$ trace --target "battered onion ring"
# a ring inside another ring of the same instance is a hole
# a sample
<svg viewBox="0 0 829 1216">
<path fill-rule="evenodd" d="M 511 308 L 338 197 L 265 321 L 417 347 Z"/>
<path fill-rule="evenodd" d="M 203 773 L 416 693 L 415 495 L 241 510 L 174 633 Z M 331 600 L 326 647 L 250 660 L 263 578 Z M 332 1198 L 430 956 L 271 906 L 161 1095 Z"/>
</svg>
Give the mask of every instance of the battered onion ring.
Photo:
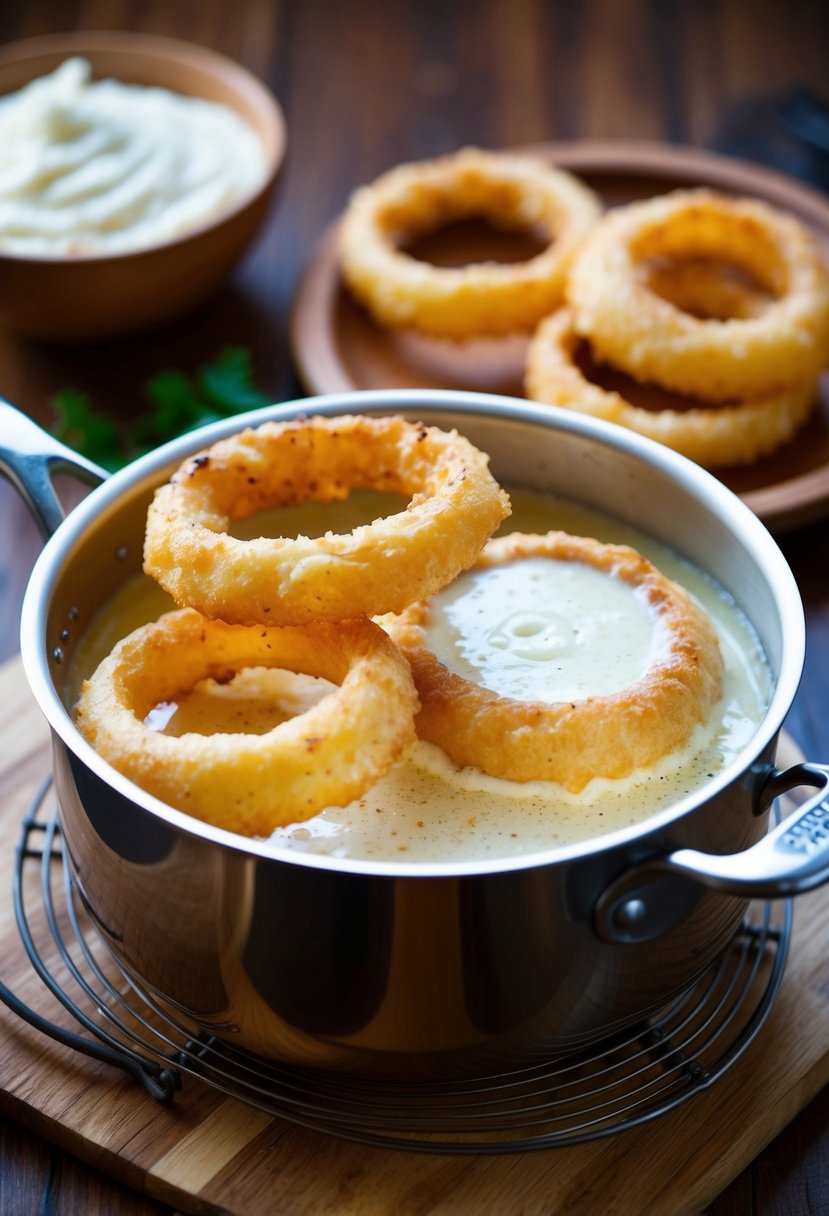
<svg viewBox="0 0 829 1216">
<path fill-rule="evenodd" d="M 715 400 L 730 400 L 770 392 L 790 382 L 802 383 L 816 377 L 829 357 L 829 275 L 811 235 L 797 220 L 758 201 L 727 198 L 702 190 L 677 193 L 629 205 L 605 216 L 588 235 L 572 265 L 567 290 L 577 332 L 590 339 L 597 356 L 641 380 L 651 380 L 676 391 Z M 655 257 L 715 258 L 750 274 L 775 297 L 760 316 L 722 320 L 695 317 L 648 290 L 636 266 Z"/>
<path fill-rule="evenodd" d="M 811 415 L 817 399 L 816 382 L 798 382 L 769 395 L 750 398 L 736 403 L 703 405 L 682 409 L 669 408 L 654 410 L 635 405 L 618 392 L 605 389 L 589 381 L 579 367 L 576 358 L 581 339 L 574 329 L 570 312 L 564 308 L 541 323 L 528 348 L 525 369 L 525 392 L 530 399 L 567 408 L 622 425 L 672 448 L 708 469 L 750 463 L 786 444 Z"/>
<path fill-rule="evenodd" d="M 594 777 L 619 778 L 652 764 L 686 742 L 696 725 L 705 721 L 721 690 L 723 664 L 716 635 L 707 617 L 683 589 L 667 579 L 633 549 L 552 531 L 545 536 L 514 534 L 489 542 L 478 565 L 481 569 L 539 555 L 553 560 L 583 562 L 629 584 L 642 594 L 666 633 L 660 655 L 645 675 L 622 692 L 553 704 L 504 697 L 449 671 L 427 647 L 428 601 L 411 606 L 402 616 L 382 621 L 408 657 L 422 705 L 416 720 L 417 735 L 439 746 L 457 765 L 479 768 L 490 775 L 522 783 L 538 779 L 558 782 L 576 794 Z"/>
<path fill-rule="evenodd" d="M 342 276 L 353 295 L 367 307 L 382 326 L 413 327 L 425 333 L 451 338 L 500 335 L 529 329 L 562 301 L 564 278 L 577 243 L 602 212 L 597 196 L 577 179 L 537 158 L 467 148 L 440 159 L 398 166 L 353 194 L 340 231 L 340 261 Z M 464 217 L 484 215 L 499 226 L 526 229 L 541 228 L 548 243 L 538 256 L 516 263 L 481 262 L 453 268 L 436 267 L 406 254 L 399 246 L 413 238 Z"/>
<path fill-rule="evenodd" d="M 413 715 L 418 703 L 406 661 L 381 628 L 365 618 L 296 628 L 248 628 L 207 620 L 194 610 L 182 608 L 140 628 L 121 641 L 84 685 L 73 715 L 80 730 L 104 759 L 147 792 L 199 819 L 244 835 L 267 835 L 276 827 L 306 819 L 329 805 L 345 805 L 363 793 L 390 768 L 414 739 Z M 329 679 L 341 686 L 305 713 L 281 723 L 265 734 L 164 735 L 143 723 L 156 704 L 174 701 L 205 677 L 226 680 L 242 668 L 282 667 Z"/>
<path fill-rule="evenodd" d="M 509 511 L 508 499 L 488 471 L 488 458 L 459 434 L 392 418 L 316 417 L 263 425 L 219 442 L 184 463 L 168 484 L 158 490 L 149 510 L 145 542 L 145 569 L 182 605 L 195 607 L 206 615 L 234 623 L 298 624 L 398 611 L 417 598 L 433 593 L 473 563 L 485 542 Z M 371 489 L 407 495 L 411 500 L 406 510 L 341 535 L 328 532 L 322 537 L 236 539 L 228 534 L 229 525 L 264 508 L 312 500 L 326 502 L 346 498 L 350 489 Z"/>
</svg>

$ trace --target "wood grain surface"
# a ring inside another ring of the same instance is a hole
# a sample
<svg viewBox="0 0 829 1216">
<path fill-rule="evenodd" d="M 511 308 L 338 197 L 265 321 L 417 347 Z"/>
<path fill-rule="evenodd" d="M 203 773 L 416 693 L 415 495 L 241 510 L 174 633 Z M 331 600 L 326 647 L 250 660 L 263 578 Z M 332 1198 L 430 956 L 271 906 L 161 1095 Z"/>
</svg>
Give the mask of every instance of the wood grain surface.
<svg viewBox="0 0 829 1216">
<path fill-rule="evenodd" d="M 467 143 L 496 147 L 578 140 L 644 140 L 707 148 L 767 164 L 827 190 L 829 170 L 801 113 L 808 94 L 827 104 L 826 54 L 829 43 L 829 6 L 809 0 L 595 0 L 581 5 L 565 0 L 440 0 L 302 0 L 176 0 L 175 4 L 121 0 L 6 0 L 0 7 L 0 42 L 67 29 L 135 29 L 187 38 L 234 56 L 270 84 L 285 109 L 290 133 L 285 174 L 270 224 L 234 278 L 209 304 L 170 328 L 106 346 L 61 348 L 20 342 L 0 333 L 0 392 L 48 425 L 55 392 L 70 384 L 89 391 L 96 406 L 129 422 L 145 410 L 142 385 L 163 366 L 190 370 L 228 344 L 245 345 L 253 354 L 258 382 L 276 401 L 303 394 L 290 350 L 290 314 L 297 287 L 324 231 L 341 211 L 351 190 L 396 162 L 448 152 Z M 712 1216 L 800 1216 L 825 1210 L 829 1185 L 829 1102 L 821 1095 L 730 1183 L 716 1165 L 728 1146 L 721 1138 L 707 1147 L 721 1192 L 707 1207 Z M 13 1216 L 42 1212 L 156 1216 L 171 1209 L 132 1190 L 140 1178 L 116 1185 L 93 1163 L 83 1164 L 10 1118 L 0 1129 L 0 1212 Z M 829 541 L 823 520 L 785 535 L 780 542 L 799 583 L 807 612 L 807 671 L 786 726 L 810 758 L 829 759 Z M 22 594 L 41 539 L 11 488 L 0 482 L 0 660 L 14 656 Z M 36 777 L 38 745 L 12 712 L 3 718 L 25 755 L 1 785 L 5 805 Z M 424 1174 L 411 1183 L 410 1210 L 427 1210 L 437 1182 Z M 294 1210 L 314 1211 L 307 1182 L 289 1168 Z M 345 1196 L 374 1180 L 374 1168 L 340 1179 Z M 310 1176 L 333 1151 L 322 1144 L 307 1163 Z M 518 1211 L 522 1189 L 517 1181 L 503 1211 Z M 639 1216 L 634 1194 L 620 1197 L 625 1216 Z M 442 1211 L 460 1211 L 449 1186 Z M 485 1190 L 490 1171 L 483 1168 L 478 1183 Z M 4 1037 L 17 1035 L 3 1018 Z"/>
</svg>

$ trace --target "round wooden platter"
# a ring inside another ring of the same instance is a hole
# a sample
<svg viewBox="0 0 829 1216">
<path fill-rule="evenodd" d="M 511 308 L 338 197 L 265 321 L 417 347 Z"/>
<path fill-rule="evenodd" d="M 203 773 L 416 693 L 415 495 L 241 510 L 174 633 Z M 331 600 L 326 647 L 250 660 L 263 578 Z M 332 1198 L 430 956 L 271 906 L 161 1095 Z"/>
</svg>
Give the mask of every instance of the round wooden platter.
<svg viewBox="0 0 829 1216">
<path fill-rule="evenodd" d="M 292 313 L 291 340 L 296 367 L 308 391 L 315 394 L 356 390 L 413 387 L 455 389 L 521 396 L 526 342 L 524 337 L 458 343 L 425 337 L 411 330 L 391 331 L 380 328 L 346 291 L 339 275 L 336 222 L 325 234 L 299 286 Z M 822 193 L 770 169 L 693 148 L 638 142 L 579 142 L 542 145 L 528 149 L 577 174 L 599 193 L 608 208 L 682 187 L 705 186 L 735 194 L 755 196 L 794 214 L 813 230 L 829 257 L 829 201 Z M 744 500 L 773 531 L 781 532 L 829 514 L 829 376 L 822 377 L 818 404 L 809 422 L 785 448 L 749 467 L 717 470 L 718 476 Z M 488 257 L 515 259 L 530 254 L 525 241 L 472 222 L 456 225 L 420 242 L 414 253 L 440 265 L 451 265 Z"/>
</svg>

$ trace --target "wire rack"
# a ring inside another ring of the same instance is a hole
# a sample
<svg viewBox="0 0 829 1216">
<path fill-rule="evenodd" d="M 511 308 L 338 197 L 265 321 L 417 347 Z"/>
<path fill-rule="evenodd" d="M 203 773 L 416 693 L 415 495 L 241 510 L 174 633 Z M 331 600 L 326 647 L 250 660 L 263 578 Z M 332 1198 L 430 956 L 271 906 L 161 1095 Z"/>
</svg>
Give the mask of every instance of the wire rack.
<svg viewBox="0 0 829 1216">
<path fill-rule="evenodd" d="M 479 1154 L 521 1152 L 595 1140 L 658 1117 L 713 1085 L 749 1047 L 769 1013 L 782 978 L 791 932 L 791 901 L 754 904 L 728 950 L 681 997 L 621 1035 L 591 1045 L 589 1050 L 530 1067 L 477 1077 L 435 1082 L 363 1079 L 273 1064 L 179 1022 L 111 959 L 82 905 L 61 848 L 60 831 L 45 781 L 23 821 L 16 856 L 13 896 L 20 936 L 35 970 L 78 1027 L 70 1030 L 33 1011 L 0 982 L 0 998 L 31 1025 L 75 1050 L 126 1071 L 160 1102 L 170 1102 L 189 1078 L 295 1124 L 364 1144 L 429 1153 Z"/>
</svg>

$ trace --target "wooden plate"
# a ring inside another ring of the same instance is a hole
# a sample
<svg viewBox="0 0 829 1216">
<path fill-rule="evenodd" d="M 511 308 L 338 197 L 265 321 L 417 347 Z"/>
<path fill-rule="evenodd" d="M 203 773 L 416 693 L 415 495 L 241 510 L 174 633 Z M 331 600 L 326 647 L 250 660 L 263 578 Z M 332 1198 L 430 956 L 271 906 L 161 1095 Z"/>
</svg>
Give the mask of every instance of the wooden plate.
<svg viewBox="0 0 829 1216">
<path fill-rule="evenodd" d="M 425 337 L 412 331 L 384 331 L 352 300 L 341 283 L 336 259 L 336 223 L 325 235 L 299 287 L 293 307 L 291 341 L 298 372 L 310 393 L 408 387 L 443 388 L 521 395 L 526 338 L 478 340 L 460 344 Z M 637 142 L 606 143 L 549 144 L 529 149 L 578 174 L 612 206 L 679 188 L 700 185 L 759 198 L 791 212 L 812 228 L 829 257 L 829 200 L 815 190 L 770 169 L 695 149 Z M 829 376 L 822 377 L 820 403 L 809 423 L 786 448 L 748 468 L 717 471 L 719 476 L 775 531 L 780 532 L 829 514 Z M 528 256 L 519 238 L 495 234 L 484 225 L 457 225 L 421 242 L 415 252 L 439 264 L 456 264 L 486 255 L 504 258 Z"/>
</svg>

